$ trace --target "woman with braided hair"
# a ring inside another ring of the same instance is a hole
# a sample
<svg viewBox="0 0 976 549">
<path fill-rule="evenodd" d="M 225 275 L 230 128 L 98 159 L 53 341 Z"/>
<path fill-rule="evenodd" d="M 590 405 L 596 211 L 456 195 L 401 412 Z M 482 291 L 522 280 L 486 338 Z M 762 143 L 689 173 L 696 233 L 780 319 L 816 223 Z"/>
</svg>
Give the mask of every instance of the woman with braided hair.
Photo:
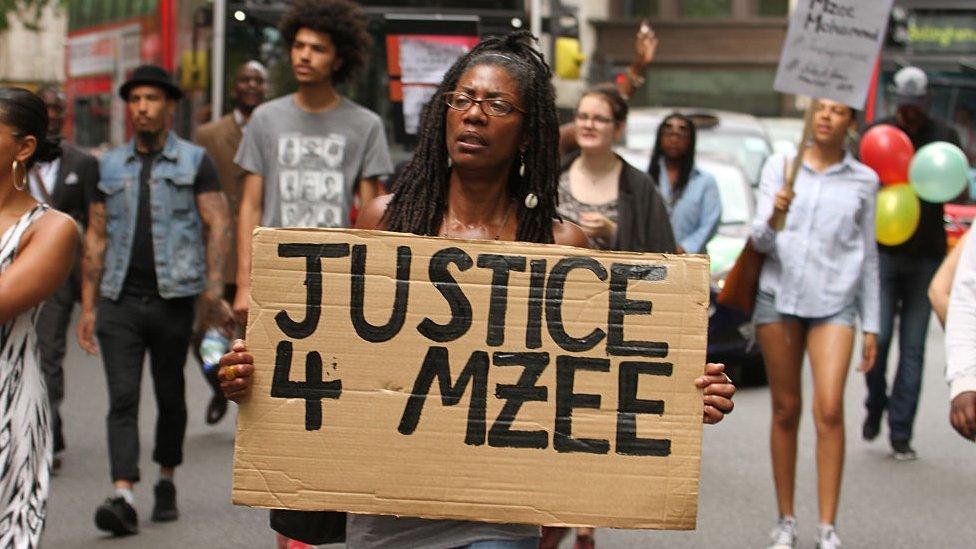
<svg viewBox="0 0 976 549">
<path fill-rule="evenodd" d="M 488 238 L 585 246 L 586 238 L 576 225 L 561 222 L 556 211 L 559 127 L 549 67 L 531 44 L 531 34 L 523 30 L 500 38 L 488 38 L 477 45 L 448 71 L 423 116 L 418 146 L 411 160 L 394 183 L 394 194 L 367 205 L 358 226 L 425 235 L 470 238 Z"/>
<path fill-rule="evenodd" d="M 452 66 L 422 116 L 419 144 L 413 157 L 394 184 L 394 194 L 370 201 L 357 220 L 358 229 L 382 229 L 420 235 L 562 244 L 585 247 L 588 240 L 578 226 L 559 219 L 556 208 L 559 171 L 558 126 L 549 66 L 532 46 L 532 35 L 524 31 L 484 40 Z M 541 531 L 536 526 L 349 514 L 345 540 L 349 548 L 506 549 L 536 549 Z M 248 393 L 254 369 L 252 356 L 246 353 L 245 343 L 239 339 L 221 361 L 222 390 L 228 398 L 237 402 Z M 719 365 L 707 365 L 705 374 L 695 381 L 704 391 L 704 422 L 715 423 L 731 411 L 734 388 Z"/>
</svg>

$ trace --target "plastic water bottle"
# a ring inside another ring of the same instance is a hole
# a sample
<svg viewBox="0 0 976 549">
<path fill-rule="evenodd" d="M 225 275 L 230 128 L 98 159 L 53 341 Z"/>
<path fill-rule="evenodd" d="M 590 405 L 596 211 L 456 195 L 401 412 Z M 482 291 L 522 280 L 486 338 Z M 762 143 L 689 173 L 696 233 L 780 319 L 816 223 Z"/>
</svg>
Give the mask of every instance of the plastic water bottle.
<svg viewBox="0 0 976 549">
<path fill-rule="evenodd" d="M 220 358 L 229 350 L 229 340 L 218 328 L 210 328 L 205 334 L 200 345 L 200 355 L 202 359 L 204 372 L 211 373 L 218 366 Z"/>
</svg>

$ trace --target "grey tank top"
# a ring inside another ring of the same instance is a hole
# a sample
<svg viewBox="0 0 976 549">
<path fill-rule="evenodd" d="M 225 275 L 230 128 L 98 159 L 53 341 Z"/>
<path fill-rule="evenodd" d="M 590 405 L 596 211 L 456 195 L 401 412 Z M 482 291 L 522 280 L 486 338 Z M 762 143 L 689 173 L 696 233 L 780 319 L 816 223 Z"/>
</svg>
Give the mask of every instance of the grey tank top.
<svg viewBox="0 0 976 549">
<path fill-rule="evenodd" d="M 499 540 L 517 540 L 540 537 L 540 530 L 537 526 L 518 524 L 502 524 L 447 520 L 434 520 L 404 517 L 347 514 L 346 547 L 350 549 L 453 549 L 465 546 L 478 541 Z"/>
<path fill-rule="evenodd" d="M 569 178 L 569 170 L 567 169 L 560 174 L 558 188 L 558 202 L 557 211 L 563 219 L 579 224 L 581 212 L 596 212 L 602 214 L 615 223 L 618 223 L 618 201 L 614 200 L 601 204 L 591 204 L 580 201 L 572 195 Z M 610 249 L 612 242 L 599 238 L 590 238 L 591 248 Z"/>
</svg>

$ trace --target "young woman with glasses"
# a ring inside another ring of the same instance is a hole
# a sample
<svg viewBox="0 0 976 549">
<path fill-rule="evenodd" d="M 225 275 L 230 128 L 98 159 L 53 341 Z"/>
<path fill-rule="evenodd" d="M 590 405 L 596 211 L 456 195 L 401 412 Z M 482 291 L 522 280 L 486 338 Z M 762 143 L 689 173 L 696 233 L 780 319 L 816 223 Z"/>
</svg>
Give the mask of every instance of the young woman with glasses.
<svg viewBox="0 0 976 549">
<path fill-rule="evenodd" d="M 696 133 L 694 124 L 690 118 L 674 112 L 665 118 L 659 126 L 649 168 L 650 175 L 655 180 L 667 206 L 673 230 L 680 253 L 705 254 L 707 242 L 715 235 L 721 218 L 722 208 L 717 184 L 713 176 L 695 167 L 695 155 Z"/>
<path fill-rule="evenodd" d="M 374 199 L 362 212 L 355 225 L 361 229 L 378 229 L 422 235 L 586 246 L 587 238 L 575 224 L 561 221 L 556 211 L 558 168 L 558 127 L 550 69 L 532 44 L 532 36 L 525 31 L 486 39 L 464 56 L 446 73 L 435 97 L 427 106 L 421 120 L 419 144 L 412 159 L 397 179 L 393 195 Z M 536 549 L 541 531 L 536 526 L 349 514 L 345 539 L 349 548 L 405 548 Z M 719 365 L 708 365 L 696 384 L 704 389 L 704 422 L 715 423 L 731 411 L 734 388 Z M 239 339 L 221 361 L 222 387 L 227 398 L 237 401 L 248 393 L 254 368 L 253 357 L 247 354 L 244 342 Z"/>
<path fill-rule="evenodd" d="M 623 132 L 629 106 L 613 85 L 599 85 L 585 92 L 578 103 L 574 118 L 575 137 L 580 151 L 565 155 L 559 178 L 559 213 L 563 218 L 578 223 L 594 246 L 603 249 L 651 252 L 676 252 L 676 246 L 665 205 L 649 176 L 632 167 L 613 151 L 613 145 Z"/>
</svg>

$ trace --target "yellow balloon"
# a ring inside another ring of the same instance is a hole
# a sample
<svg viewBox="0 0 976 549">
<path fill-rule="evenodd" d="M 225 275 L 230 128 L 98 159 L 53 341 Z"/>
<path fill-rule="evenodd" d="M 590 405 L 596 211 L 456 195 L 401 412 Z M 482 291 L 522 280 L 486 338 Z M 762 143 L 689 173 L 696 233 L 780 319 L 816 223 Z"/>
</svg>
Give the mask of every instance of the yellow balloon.
<svg viewBox="0 0 976 549">
<path fill-rule="evenodd" d="M 902 183 L 883 187 L 878 194 L 876 206 L 876 238 L 879 243 L 890 246 L 898 245 L 907 241 L 915 232 L 918 226 L 920 217 L 920 203 L 918 197 L 908 184 Z"/>
</svg>

